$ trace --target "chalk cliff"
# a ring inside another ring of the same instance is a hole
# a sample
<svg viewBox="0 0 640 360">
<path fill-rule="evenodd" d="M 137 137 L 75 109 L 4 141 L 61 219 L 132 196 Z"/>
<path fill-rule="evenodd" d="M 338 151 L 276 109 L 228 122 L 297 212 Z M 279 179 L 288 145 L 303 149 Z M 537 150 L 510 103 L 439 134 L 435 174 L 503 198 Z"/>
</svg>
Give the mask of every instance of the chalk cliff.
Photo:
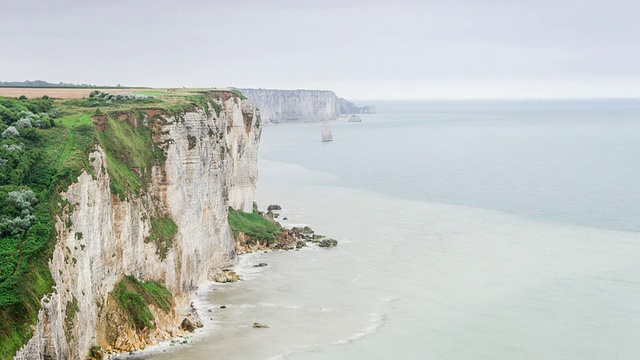
<svg viewBox="0 0 640 360">
<path fill-rule="evenodd" d="M 182 311 L 188 308 L 188 297 L 213 269 L 231 266 L 236 262 L 235 244 L 227 220 L 228 206 L 250 211 L 257 181 L 257 150 L 261 131 L 259 112 L 249 101 L 229 92 L 222 92 L 208 109 L 196 108 L 176 116 L 147 109 L 142 119 L 123 119 L 127 121 L 148 123 L 153 116 L 162 118 L 153 140 L 163 145 L 166 158 L 163 165 L 153 167 L 150 182 L 143 194 L 122 199 L 111 192 L 106 152 L 98 146 L 90 155 L 93 173 L 83 172 L 61 197 L 69 204 L 56 220 L 57 242 L 49 266 L 55 282 L 55 291 L 43 299 L 33 336 L 17 354 L 15 359 L 85 359 L 93 345 L 112 351 L 130 351 L 142 348 L 158 339 L 178 334 Z M 133 275 L 142 281 L 154 280 L 164 284 L 173 295 L 174 307 L 169 313 L 151 306 L 155 327 L 139 331 L 122 319 L 123 314 L 111 292 L 124 275 Z M 152 229 L 152 220 L 161 216 L 170 217 L 177 226 L 177 233 L 163 254 L 148 238 Z"/>
<path fill-rule="evenodd" d="M 243 94 L 256 106 L 260 109 L 262 120 L 266 123 L 281 123 L 291 121 L 323 121 L 334 120 L 340 115 L 358 113 L 375 113 L 375 108 L 370 106 L 358 107 L 353 103 L 341 98 L 337 97 L 335 93 L 331 91 L 319 90 L 284 90 L 262 89 L 240 89 Z"/>
</svg>

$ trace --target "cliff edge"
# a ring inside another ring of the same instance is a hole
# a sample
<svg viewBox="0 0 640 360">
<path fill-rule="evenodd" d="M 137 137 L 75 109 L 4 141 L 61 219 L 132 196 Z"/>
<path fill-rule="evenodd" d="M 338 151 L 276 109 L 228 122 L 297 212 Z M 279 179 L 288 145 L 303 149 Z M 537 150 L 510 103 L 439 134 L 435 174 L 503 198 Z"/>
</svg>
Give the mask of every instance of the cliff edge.
<svg viewBox="0 0 640 360">
<path fill-rule="evenodd" d="M 59 195 L 54 216 L 55 234 L 48 266 L 53 282 L 53 290 L 42 297 L 31 337 L 17 353 L 14 359 L 84 359 L 97 351 L 117 352 L 138 350 L 161 339 L 181 334 L 180 323 L 188 309 L 188 297 L 214 270 L 236 264 L 236 247 L 227 219 L 229 206 L 250 212 L 257 181 L 257 154 L 261 130 L 259 112 L 245 97 L 233 91 L 213 91 L 176 95 L 180 100 L 170 100 L 127 106 L 135 101 L 121 95 L 122 102 L 106 94 L 91 94 L 100 111 L 93 108 L 89 117 L 85 108 L 60 120 L 72 135 L 81 125 L 84 132 L 94 131 L 96 140 L 89 150 L 85 168 Z M 64 106 L 78 106 L 79 101 Z"/>
</svg>

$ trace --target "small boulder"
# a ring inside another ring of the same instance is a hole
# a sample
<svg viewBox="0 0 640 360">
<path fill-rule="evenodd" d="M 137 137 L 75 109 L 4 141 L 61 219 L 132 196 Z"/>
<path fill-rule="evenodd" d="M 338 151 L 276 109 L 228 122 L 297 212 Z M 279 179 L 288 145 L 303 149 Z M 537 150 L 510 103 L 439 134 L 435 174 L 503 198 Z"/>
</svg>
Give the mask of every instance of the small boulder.
<svg viewBox="0 0 640 360">
<path fill-rule="evenodd" d="M 260 263 L 252 266 L 255 267 L 265 267 L 269 265 L 266 263 L 262 263 L 262 262 Z"/>
<path fill-rule="evenodd" d="M 221 307 L 220 305 L 220 309 L 226 309 L 227 308 L 226 305 L 222 305 Z"/>
<path fill-rule="evenodd" d="M 240 275 L 233 271 L 223 270 L 216 269 L 213 273 L 213 281 L 221 283 L 237 282 L 241 279 Z"/>
<path fill-rule="evenodd" d="M 273 205 L 269 205 L 267 209 L 269 211 L 276 210 L 280 210 L 282 209 L 280 205 L 274 204 Z"/>
<path fill-rule="evenodd" d="M 358 116 L 354 114 L 354 115 L 351 116 L 348 120 L 348 122 L 362 122 L 362 119 Z"/>
<path fill-rule="evenodd" d="M 189 318 L 184 318 L 180 326 L 181 329 L 190 332 L 194 332 L 196 327 L 196 323 L 195 325 Z"/>
<path fill-rule="evenodd" d="M 270 326 L 265 324 L 257 323 L 259 322 L 254 322 L 253 324 L 253 328 L 270 328 Z"/>
<path fill-rule="evenodd" d="M 324 239 L 319 241 L 318 246 L 321 247 L 328 248 L 337 246 L 338 243 L 337 240 L 328 238 L 329 239 Z"/>
<path fill-rule="evenodd" d="M 105 356 L 105 353 L 103 349 L 99 346 L 94 346 L 90 348 L 91 357 L 92 359 L 99 360 L 103 360 Z"/>
</svg>

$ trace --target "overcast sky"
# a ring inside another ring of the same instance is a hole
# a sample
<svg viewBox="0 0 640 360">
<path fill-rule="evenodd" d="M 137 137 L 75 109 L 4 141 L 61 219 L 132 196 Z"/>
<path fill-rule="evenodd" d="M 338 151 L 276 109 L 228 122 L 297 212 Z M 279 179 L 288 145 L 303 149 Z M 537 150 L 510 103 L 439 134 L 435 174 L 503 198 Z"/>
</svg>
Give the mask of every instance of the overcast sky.
<svg viewBox="0 0 640 360">
<path fill-rule="evenodd" d="M 640 97 L 640 0 L 449 0 L 397 1 L 211 0 L 104 0 L 98 1 L 0 0 L 0 80 L 41 80 L 106 85 L 116 84 L 161 87 L 255 87 L 289 89 L 329 89 L 349 99 L 422 98 L 523 98 Z"/>
</svg>

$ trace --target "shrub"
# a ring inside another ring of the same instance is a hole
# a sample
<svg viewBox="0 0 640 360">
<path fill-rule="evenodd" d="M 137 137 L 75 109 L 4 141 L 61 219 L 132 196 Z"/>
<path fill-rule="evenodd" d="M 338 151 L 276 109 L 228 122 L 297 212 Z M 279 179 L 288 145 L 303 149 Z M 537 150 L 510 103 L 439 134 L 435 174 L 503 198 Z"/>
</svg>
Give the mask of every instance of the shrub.
<svg viewBox="0 0 640 360">
<path fill-rule="evenodd" d="M 19 120 L 15 123 L 15 127 L 18 129 L 31 128 L 32 126 L 31 120 L 28 118 L 24 118 Z"/>
<path fill-rule="evenodd" d="M 17 127 L 11 126 L 5 130 L 1 135 L 4 138 L 15 137 L 19 137 L 20 135 L 20 134 L 16 128 Z"/>
</svg>

